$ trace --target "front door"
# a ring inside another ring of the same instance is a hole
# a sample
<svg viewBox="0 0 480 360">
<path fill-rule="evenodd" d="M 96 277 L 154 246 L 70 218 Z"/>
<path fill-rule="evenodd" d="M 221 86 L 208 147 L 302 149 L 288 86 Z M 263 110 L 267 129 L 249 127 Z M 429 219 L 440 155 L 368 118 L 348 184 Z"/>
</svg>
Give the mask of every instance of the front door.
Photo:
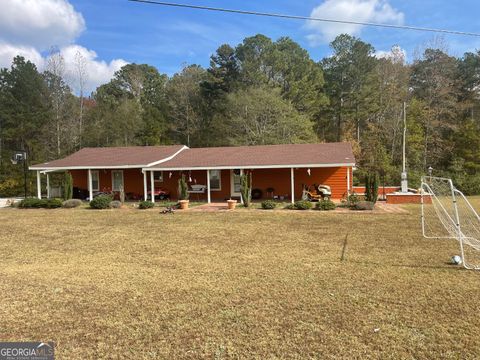
<svg viewBox="0 0 480 360">
<path fill-rule="evenodd" d="M 240 197 L 241 195 L 241 188 L 240 177 L 242 172 L 238 169 L 234 169 L 232 170 L 231 171 L 231 197 Z"/>
</svg>

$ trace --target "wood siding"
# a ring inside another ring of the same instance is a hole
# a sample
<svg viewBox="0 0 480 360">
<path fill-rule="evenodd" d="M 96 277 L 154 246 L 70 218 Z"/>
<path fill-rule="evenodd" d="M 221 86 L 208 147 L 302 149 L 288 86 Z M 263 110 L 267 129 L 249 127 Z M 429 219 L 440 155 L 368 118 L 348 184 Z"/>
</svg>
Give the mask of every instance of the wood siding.
<svg viewBox="0 0 480 360">
<path fill-rule="evenodd" d="M 324 184 L 330 186 L 332 190 L 332 198 L 339 199 L 347 192 L 347 167 L 334 167 L 330 168 L 312 168 L 310 176 L 305 168 L 294 169 L 295 183 L 295 200 L 300 200 L 302 193 L 302 185 Z M 252 188 L 262 190 L 263 198 L 267 198 L 267 188 L 274 188 L 274 194 L 290 199 L 291 186 L 290 181 L 290 168 L 280 169 L 252 169 Z M 177 192 L 178 180 L 182 173 L 186 175 L 187 179 L 192 178 L 190 184 L 207 184 L 206 171 L 202 170 L 194 171 L 173 171 L 170 178 L 168 170 L 163 173 L 163 182 L 155 182 L 155 187 L 164 189 L 170 192 L 172 200 L 177 198 Z M 125 192 L 134 194 L 143 197 L 143 175 L 140 169 L 123 169 Z M 221 170 L 221 191 L 211 190 L 211 201 L 222 201 L 230 198 L 231 186 L 230 170 Z M 72 170 L 73 186 L 84 190 L 88 190 L 88 170 Z M 110 191 L 112 187 L 112 169 L 99 170 L 99 185 L 100 191 Z M 206 200 L 206 193 L 204 194 L 191 194 L 191 200 Z M 150 191 L 150 173 L 147 173 L 147 191 Z M 350 186 L 352 187 L 352 176 L 351 168 L 348 168 L 350 172 Z"/>
</svg>

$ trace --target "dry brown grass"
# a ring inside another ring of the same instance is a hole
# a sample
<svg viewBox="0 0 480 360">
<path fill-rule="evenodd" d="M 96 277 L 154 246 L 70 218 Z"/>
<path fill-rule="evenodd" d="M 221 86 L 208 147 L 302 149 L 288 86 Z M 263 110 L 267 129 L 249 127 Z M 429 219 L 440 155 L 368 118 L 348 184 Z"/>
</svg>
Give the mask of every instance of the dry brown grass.
<svg viewBox="0 0 480 360">
<path fill-rule="evenodd" d="M 21 210 L 9 209 L 0 211 L 2 230 L 0 237 L 0 341 L 51 340 L 56 342 L 58 359 L 143 358 L 259 358 L 476 358 L 480 353 L 479 273 L 448 265 L 449 257 L 459 252 L 454 241 L 424 240 L 420 234 L 418 206 L 409 206 L 410 214 L 388 214 L 248 211 L 160 215 L 158 210 Z M 345 261 L 339 260 L 346 240 Z"/>
</svg>

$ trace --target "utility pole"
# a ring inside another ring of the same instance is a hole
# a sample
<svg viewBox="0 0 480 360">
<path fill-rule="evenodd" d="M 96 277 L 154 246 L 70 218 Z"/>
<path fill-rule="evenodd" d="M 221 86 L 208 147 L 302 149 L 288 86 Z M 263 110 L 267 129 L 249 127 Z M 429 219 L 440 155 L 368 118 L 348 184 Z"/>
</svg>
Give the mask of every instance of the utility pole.
<svg viewBox="0 0 480 360">
<path fill-rule="evenodd" d="M 408 184 L 406 168 L 406 134 L 407 130 L 406 113 L 406 102 L 404 102 L 403 105 L 403 119 L 404 123 L 403 138 L 402 160 L 402 164 L 401 183 L 401 192 L 403 193 L 407 193 L 408 191 Z"/>
</svg>

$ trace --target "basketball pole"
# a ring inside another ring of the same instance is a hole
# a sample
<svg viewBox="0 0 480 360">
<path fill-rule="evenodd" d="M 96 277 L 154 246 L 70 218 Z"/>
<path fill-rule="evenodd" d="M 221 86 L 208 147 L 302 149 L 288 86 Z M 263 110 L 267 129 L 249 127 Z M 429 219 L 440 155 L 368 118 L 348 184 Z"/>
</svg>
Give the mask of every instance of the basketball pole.
<svg viewBox="0 0 480 360">
<path fill-rule="evenodd" d="M 24 197 L 26 200 L 27 196 L 27 174 L 28 168 L 27 163 L 27 159 L 26 150 L 24 153 L 24 162 L 23 160 L 24 166 Z"/>
</svg>

